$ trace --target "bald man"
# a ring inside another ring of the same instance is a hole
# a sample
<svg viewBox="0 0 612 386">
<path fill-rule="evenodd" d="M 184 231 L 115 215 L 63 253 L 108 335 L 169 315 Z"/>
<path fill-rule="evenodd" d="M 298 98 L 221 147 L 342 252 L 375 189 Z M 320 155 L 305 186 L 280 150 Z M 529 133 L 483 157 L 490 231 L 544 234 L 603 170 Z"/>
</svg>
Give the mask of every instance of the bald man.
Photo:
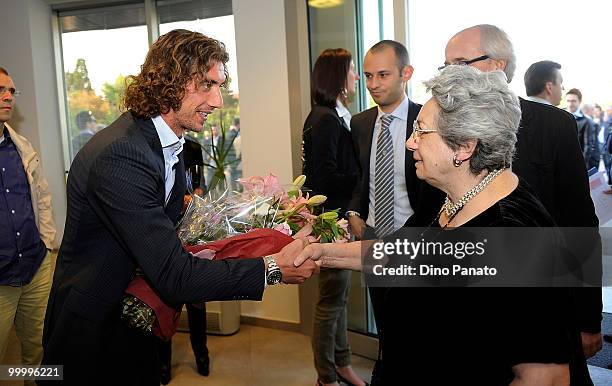
<svg viewBox="0 0 612 386">
<path fill-rule="evenodd" d="M 516 153 L 512 169 L 520 177 L 526 181 L 560 227 L 583 227 L 596 230 L 599 224 L 590 195 L 586 168 L 578 140 L 576 123 L 572 115 L 555 107 L 520 98 L 522 116 L 517 138 Z M 445 65 L 454 64 L 469 65 L 484 71 L 503 70 L 508 82 L 512 81 L 516 65 L 516 59 L 511 42 L 505 32 L 493 25 L 477 25 L 458 32 L 450 39 L 445 50 Z M 580 335 L 571 365 L 572 384 L 591 384 L 584 359 L 592 356 L 602 348 L 601 323 L 602 315 L 601 288 L 573 289 L 572 325 Z M 599 270 L 601 265 L 601 241 L 597 232 L 591 232 L 589 241 L 581 245 L 594 248 L 589 255 L 596 257 L 583 260 L 583 268 Z"/>
</svg>

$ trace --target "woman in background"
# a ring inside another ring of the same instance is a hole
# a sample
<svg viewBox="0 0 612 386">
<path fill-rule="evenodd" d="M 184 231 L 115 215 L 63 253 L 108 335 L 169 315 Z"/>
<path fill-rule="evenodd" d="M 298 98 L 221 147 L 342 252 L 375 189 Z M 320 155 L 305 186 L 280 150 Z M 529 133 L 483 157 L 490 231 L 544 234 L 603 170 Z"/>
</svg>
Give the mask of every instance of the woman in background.
<svg viewBox="0 0 612 386">
<path fill-rule="evenodd" d="M 307 177 L 306 184 L 314 193 L 328 196 L 324 205 L 326 210 L 340 209 L 339 213 L 344 214 L 359 176 L 358 163 L 354 150 L 350 130 L 351 115 L 346 106 L 349 97 L 354 95 L 358 78 L 350 52 L 341 48 L 324 50 L 316 60 L 311 79 L 311 96 L 313 107 L 304 124 L 303 143 L 303 174 Z M 350 270 L 332 269 L 322 269 L 319 278 L 319 298 L 316 308 L 312 344 L 319 385 L 338 385 L 338 380 L 348 384 L 361 386 L 365 384 L 354 371 L 350 364 L 350 350 L 347 339 L 346 305 L 350 284 Z"/>
</svg>

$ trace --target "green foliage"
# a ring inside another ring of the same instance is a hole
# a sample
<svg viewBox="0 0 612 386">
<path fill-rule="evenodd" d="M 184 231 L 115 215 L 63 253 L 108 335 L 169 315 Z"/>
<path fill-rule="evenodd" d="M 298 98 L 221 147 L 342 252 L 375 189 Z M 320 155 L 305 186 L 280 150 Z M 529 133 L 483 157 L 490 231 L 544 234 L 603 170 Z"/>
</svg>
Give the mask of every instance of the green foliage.
<svg viewBox="0 0 612 386">
<path fill-rule="evenodd" d="M 127 85 L 127 78 L 120 73 L 112 84 L 107 82 L 102 85 L 102 92 L 104 95 L 104 99 L 108 102 L 109 106 L 108 119 L 111 123 L 117 117 L 124 111 L 123 100 L 125 93 Z"/>
<path fill-rule="evenodd" d="M 208 118 L 201 133 L 191 133 L 191 135 L 199 141 L 202 146 L 207 159 L 205 166 L 215 169 L 212 181 L 207 181 L 208 186 L 210 191 L 220 185 L 223 187 L 227 185 L 225 170 L 228 166 L 238 165 L 241 161 L 240 157 L 233 157 L 234 149 L 234 142 L 238 134 L 229 130 L 229 127 L 232 126 L 235 118 L 239 118 L 239 101 L 238 97 L 233 95 L 225 88 L 221 88 L 224 104 L 223 108 L 208 116 Z M 220 133 L 219 141 L 216 146 L 212 146 L 212 125 L 218 126 Z"/>
<path fill-rule="evenodd" d="M 313 235 L 320 235 L 320 243 L 329 243 L 341 238 L 339 226 L 337 224 L 338 218 L 338 214 L 339 208 L 331 211 L 326 212 L 320 215 L 314 220 L 313 225 Z"/>
<path fill-rule="evenodd" d="M 124 76 L 120 74 L 113 83 L 104 83 L 102 87 L 103 96 L 97 95 L 91 86 L 91 82 L 89 76 L 85 59 L 78 58 L 73 72 L 66 72 L 66 86 L 69 115 L 69 125 L 71 132 L 71 136 L 77 136 L 79 131 L 75 121 L 76 116 L 80 111 L 89 110 L 100 124 L 107 125 L 114 121 L 122 112 L 121 102 L 126 89 L 126 80 Z"/>
<path fill-rule="evenodd" d="M 66 72 L 66 83 L 68 92 L 74 91 L 78 91 L 83 90 L 92 91 L 91 83 L 89 78 L 86 64 L 85 59 L 79 58 L 75 66 L 75 70 L 72 72 Z"/>
<path fill-rule="evenodd" d="M 219 138 L 216 146 L 213 142 L 212 128 L 208 128 L 209 142 L 204 143 L 202 147 L 207 157 L 208 162 L 205 162 L 204 165 L 215 170 L 212 181 L 208 181 L 208 186 L 209 190 L 213 190 L 221 183 L 224 188 L 227 184 L 225 170 L 228 166 L 233 166 L 237 164 L 241 161 L 240 157 L 235 156 L 234 142 L 240 132 L 226 130 L 228 118 L 223 117 L 227 114 L 225 110 L 221 110 L 210 116 L 216 116 L 219 129 Z M 213 120 L 211 127 L 216 123 Z"/>
</svg>

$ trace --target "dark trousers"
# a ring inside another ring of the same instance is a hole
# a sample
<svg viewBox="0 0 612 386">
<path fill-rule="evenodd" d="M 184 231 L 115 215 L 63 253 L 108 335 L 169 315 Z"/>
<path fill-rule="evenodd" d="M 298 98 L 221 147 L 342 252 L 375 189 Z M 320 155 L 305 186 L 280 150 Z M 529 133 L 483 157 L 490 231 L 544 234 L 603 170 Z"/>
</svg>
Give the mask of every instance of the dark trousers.
<svg viewBox="0 0 612 386">
<path fill-rule="evenodd" d="M 189 304 L 186 305 L 187 311 L 191 345 L 195 359 L 201 359 L 208 356 L 206 328 L 206 307 L 204 302 L 203 304 L 196 306 Z M 158 351 L 161 364 L 163 366 L 171 367 L 172 343 L 171 341 L 165 342 L 159 340 L 158 347 Z"/>
</svg>

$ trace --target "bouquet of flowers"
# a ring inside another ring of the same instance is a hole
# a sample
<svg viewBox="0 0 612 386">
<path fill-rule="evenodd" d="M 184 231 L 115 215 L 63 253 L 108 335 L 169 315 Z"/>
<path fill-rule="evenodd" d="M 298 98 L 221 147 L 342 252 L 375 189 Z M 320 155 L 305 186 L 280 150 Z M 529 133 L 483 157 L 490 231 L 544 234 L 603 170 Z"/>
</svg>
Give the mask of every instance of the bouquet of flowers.
<svg viewBox="0 0 612 386">
<path fill-rule="evenodd" d="M 204 197 L 194 195 L 189 203 L 183 218 L 178 228 L 178 235 L 187 250 L 202 259 L 249 258 L 277 253 L 286 245 L 293 241 L 293 237 L 308 237 L 311 242 L 347 242 L 349 237 L 347 220 L 338 219 L 338 209 L 317 214 L 317 208 L 326 201 L 326 196 L 304 194 L 301 189 L 305 181 L 305 176 L 300 176 L 287 188 L 281 187 L 276 176 L 270 173 L 267 177 L 251 177 L 239 180 L 245 189 L 242 193 L 226 191 L 218 197 L 214 197 L 210 194 Z M 164 303 L 143 275 L 136 275 L 127 288 L 122 301 L 122 317 L 127 325 L 148 335 L 153 334 L 164 340 L 169 340 L 177 329 L 181 307 L 176 308 Z"/>
<path fill-rule="evenodd" d="M 320 205 L 326 201 L 326 196 L 304 194 L 301 189 L 306 179 L 304 175 L 297 177 L 290 186 L 282 187 L 274 173 L 264 177 L 256 176 L 237 180 L 243 187 L 243 193 L 225 191 L 220 197 L 214 197 L 210 194 L 204 197 L 194 196 L 187 209 L 178 229 L 179 238 L 185 245 L 198 245 L 263 228 L 270 228 L 290 236 L 307 237 L 313 242 L 345 242 L 349 240 L 348 221 L 339 218 L 337 209 L 318 214 Z"/>
</svg>

